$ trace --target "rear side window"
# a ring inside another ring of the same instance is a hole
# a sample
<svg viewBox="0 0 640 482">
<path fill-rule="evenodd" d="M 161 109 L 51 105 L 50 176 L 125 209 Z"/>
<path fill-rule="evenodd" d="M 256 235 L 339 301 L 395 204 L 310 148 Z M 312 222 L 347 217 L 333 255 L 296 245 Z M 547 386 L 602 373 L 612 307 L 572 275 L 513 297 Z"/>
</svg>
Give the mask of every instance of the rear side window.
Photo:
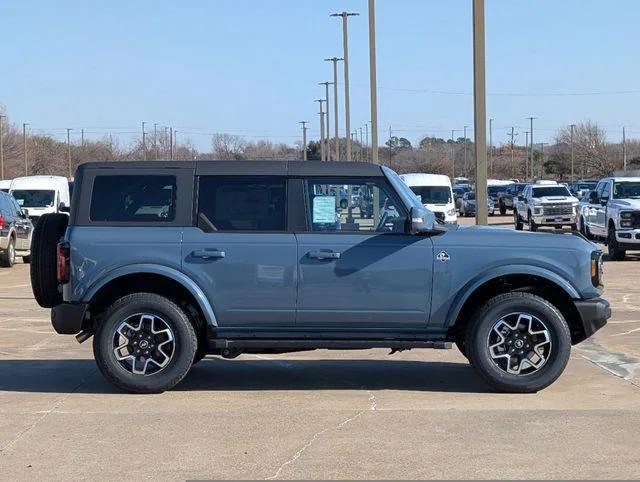
<svg viewBox="0 0 640 482">
<path fill-rule="evenodd" d="M 199 181 L 197 226 L 205 232 L 226 231 L 286 231 L 286 179 L 279 177 L 232 177 L 202 176 Z"/>
<path fill-rule="evenodd" d="M 102 222 L 170 222 L 175 219 L 176 191 L 176 176 L 144 175 L 115 175 L 113 176 L 96 176 L 94 181 L 91 199 L 90 216 L 91 221 Z"/>
</svg>

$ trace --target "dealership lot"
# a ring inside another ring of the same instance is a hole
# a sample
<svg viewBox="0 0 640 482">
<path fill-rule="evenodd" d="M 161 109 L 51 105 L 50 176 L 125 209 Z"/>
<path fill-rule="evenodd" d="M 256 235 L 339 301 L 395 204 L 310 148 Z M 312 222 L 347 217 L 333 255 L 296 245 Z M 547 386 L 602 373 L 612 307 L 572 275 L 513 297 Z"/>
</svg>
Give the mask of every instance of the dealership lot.
<svg viewBox="0 0 640 482">
<path fill-rule="evenodd" d="M 637 283 L 640 255 L 631 252 L 625 262 L 606 262 L 605 296 L 613 306 L 613 318 L 594 338 L 575 348 L 565 374 L 552 386 L 536 395 L 507 395 L 492 393 L 456 350 L 409 351 L 389 356 L 386 350 L 344 352 L 318 351 L 276 356 L 244 355 L 235 360 L 209 358 L 197 366 L 175 390 L 159 395 L 143 396 L 118 393 L 100 374 L 92 358 L 90 342 L 79 346 L 73 338 L 55 335 L 50 325 L 48 311 L 38 307 L 31 294 L 28 266 L 19 264 L 12 269 L 0 270 L 0 470 L 6 479 L 119 478 L 308 478 L 640 478 L 640 288 Z M 495 217 L 490 222 L 511 227 L 511 217 Z"/>
</svg>

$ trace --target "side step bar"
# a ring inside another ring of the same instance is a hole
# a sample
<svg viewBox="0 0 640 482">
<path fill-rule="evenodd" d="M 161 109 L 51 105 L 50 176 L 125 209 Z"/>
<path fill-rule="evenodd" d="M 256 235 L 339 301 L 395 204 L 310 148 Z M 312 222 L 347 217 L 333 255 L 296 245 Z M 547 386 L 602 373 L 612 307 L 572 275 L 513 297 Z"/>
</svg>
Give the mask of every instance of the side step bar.
<svg viewBox="0 0 640 482">
<path fill-rule="evenodd" d="M 307 350 L 318 349 L 334 349 L 338 350 L 359 349 L 384 348 L 399 350 L 417 348 L 444 349 L 452 349 L 452 343 L 444 341 L 389 340 L 354 340 L 306 339 L 284 339 L 280 340 L 270 339 L 226 339 L 216 338 L 210 340 L 210 347 L 218 349 L 294 349 Z"/>
</svg>

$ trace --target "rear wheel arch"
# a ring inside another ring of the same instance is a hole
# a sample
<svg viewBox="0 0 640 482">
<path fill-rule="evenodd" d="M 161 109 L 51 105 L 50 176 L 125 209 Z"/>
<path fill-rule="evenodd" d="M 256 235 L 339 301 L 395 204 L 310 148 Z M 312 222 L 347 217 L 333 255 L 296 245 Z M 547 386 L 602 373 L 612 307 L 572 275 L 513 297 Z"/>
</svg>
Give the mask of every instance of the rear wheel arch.
<svg viewBox="0 0 640 482">
<path fill-rule="evenodd" d="M 467 295 L 456 304 L 457 308 L 451 311 L 449 317 L 449 338 L 456 340 L 463 336 L 477 310 L 489 300 L 498 295 L 510 292 L 528 292 L 544 298 L 556 307 L 562 314 L 570 328 L 572 343 L 578 343 L 585 338 L 584 328 L 582 324 L 580 315 L 573 301 L 579 297 L 578 293 L 571 289 L 542 274 L 522 273 L 515 273 L 496 276 L 475 285 L 467 291 Z"/>
</svg>

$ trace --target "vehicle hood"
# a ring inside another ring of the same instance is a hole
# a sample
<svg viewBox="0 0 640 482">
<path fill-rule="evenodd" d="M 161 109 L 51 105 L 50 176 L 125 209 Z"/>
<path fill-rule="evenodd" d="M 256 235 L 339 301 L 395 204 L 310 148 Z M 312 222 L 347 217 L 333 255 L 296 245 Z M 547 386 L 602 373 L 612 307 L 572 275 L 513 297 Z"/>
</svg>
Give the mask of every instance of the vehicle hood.
<svg viewBox="0 0 640 482">
<path fill-rule="evenodd" d="M 579 201 L 577 198 L 570 196 L 546 196 L 542 197 L 531 198 L 537 203 L 544 204 L 570 203 L 576 203 Z"/>
<path fill-rule="evenodd" d="M 608 202 L 611 204 L 621 208 L 626 208 L 636 210 L 640 210 L 640 199 L 613 199 Z"/>
</svg>

